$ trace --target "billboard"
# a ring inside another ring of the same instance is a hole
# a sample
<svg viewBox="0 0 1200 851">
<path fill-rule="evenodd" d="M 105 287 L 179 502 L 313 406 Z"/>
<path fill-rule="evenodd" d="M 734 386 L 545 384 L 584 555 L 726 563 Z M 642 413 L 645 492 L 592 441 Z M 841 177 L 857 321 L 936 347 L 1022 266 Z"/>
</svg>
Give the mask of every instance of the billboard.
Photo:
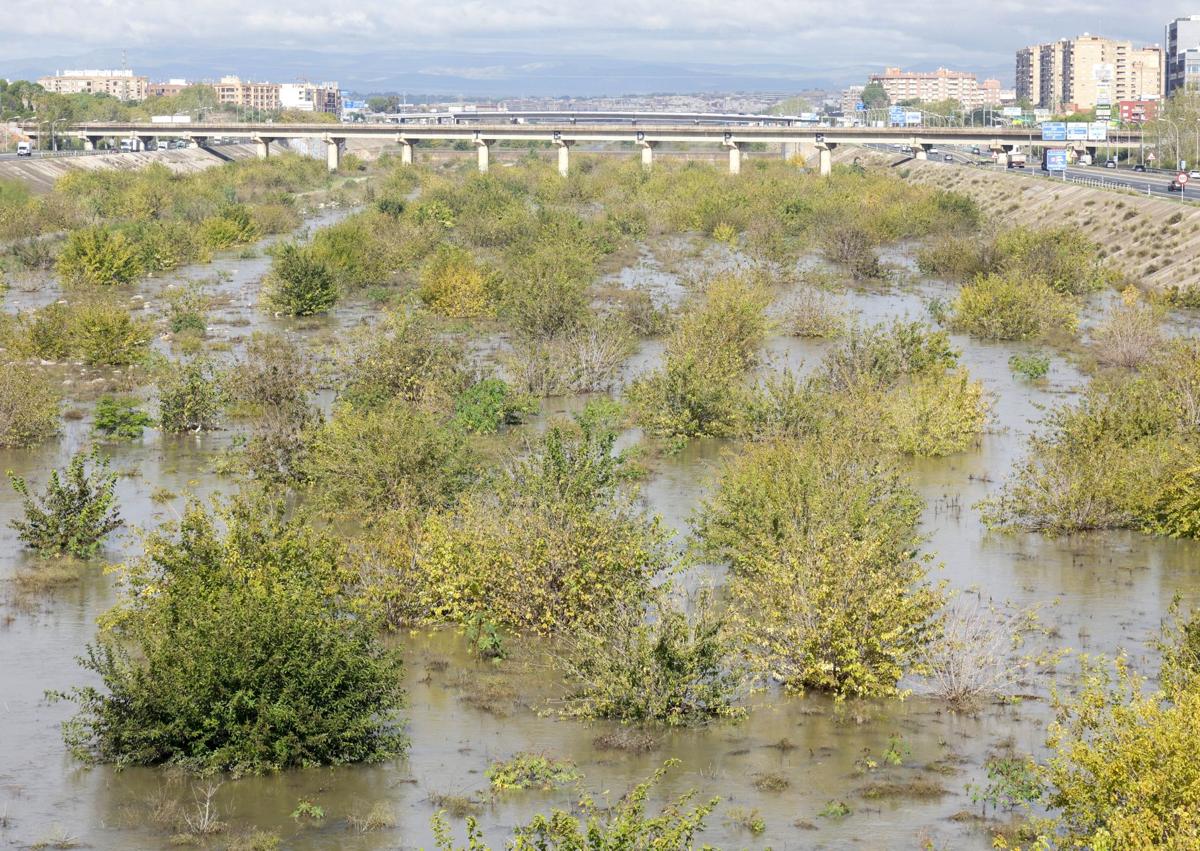
<svg viewBox="0 0 1200 851">
<path fill-rule="evenodd" d="M 1064 122 L 1046 122 L 1041 125 L 1042 141 L 1067 141 L 1067 124 Z"/>
<path fill-rule="evenodd" d="M 1022 114 L 1022 108 L 1018 106 L 1013 106 L 1011 107 L 1004 107 L 1002 110 L 1002 115 L 1006 117 L 1020 117 Z"/>
<path fill-rule="evenodd" d="M 1086 141 L 1088 138 L 1088 131 L 1089 127 L 1087 122 L 1068 122 L 1066 126 L 1067 134 L 1067 140 L 1074 141 Z"/>
<path fill-rule="evenodd" d="M 922 124 L 922 113 L 919 111 L 906 111 L 904 117 L 906 126 L 913 126 Z"/>
<path fill-rule="evenodd" d="M 1033 111 L 1034 117 L 1037 122 L 1044 122 L 1049 120 L 1051 116 L 1051 112 L 1049 109 L 1035 108 Z"/>
<path fill-rule="evenodd" d="M 1087 141 L 1106 141 L 1108 133 L 1108 121 L 1098 121 L 1087 124 Z"/>
<path fill-rule="evenodd" d="M 905 110 L 903 107 L 893 106 L 889 110 L 889 123 L 893 125 L 904 126 L 905 124 Z"/>
<path fill-rule="evenodd" d="M 1067 164 L 1067 151 L 1064 149 L 1047 149 L 1045 152 L 1045 162 L 1047 171 L 1065 171 Z"/>
</svg>

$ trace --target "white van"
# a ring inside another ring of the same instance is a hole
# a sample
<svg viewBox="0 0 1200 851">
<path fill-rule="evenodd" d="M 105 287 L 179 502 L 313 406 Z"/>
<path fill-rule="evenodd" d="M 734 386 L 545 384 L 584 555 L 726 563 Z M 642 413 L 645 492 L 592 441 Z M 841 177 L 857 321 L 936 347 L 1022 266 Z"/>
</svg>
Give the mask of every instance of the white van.
<svg viewBox="0 0 1200 851">
<path fill-rule="evenodd" d="M 18 157 L 31 157 L 33 148 L 31 142 L 27 141 L 21 141 L 17 143 L 16 153 Z"/>
<path fill-rule="evenodd" d="M 162 151 L 169 150 L 170 146 L 169 142 L 166 140 L 159 140 L 157 143 L 157 150 Z"/>
<path fill-rule="evenodd" d="M 128 153 L 133 151 L 133 143 L 130 139 L 126 139 L 121 141 L 120 146 L 120 151 L 123 153 Z"/>
</svg>

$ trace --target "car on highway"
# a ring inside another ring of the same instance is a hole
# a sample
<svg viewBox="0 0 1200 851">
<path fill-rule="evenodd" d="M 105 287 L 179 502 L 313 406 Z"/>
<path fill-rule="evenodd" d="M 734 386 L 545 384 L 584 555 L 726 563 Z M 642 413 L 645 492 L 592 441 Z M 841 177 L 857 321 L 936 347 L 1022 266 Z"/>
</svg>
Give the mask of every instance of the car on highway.
<svg viewBox="0 0 1200 851">
<path fill-rule="evenodd" d="M 1189 178 L 1194 179 L 1200 179 L 1200 170 L 1193 170 L 1188 173 L 1189 174 Z"/>
<path fill-rule="evenodd" d="M 1168 187 L 1167 186 L 1169 192 L 1183 192 L 1183 185 L 1177 180 L 1172 180 Z"/>
<path fill-rule="evenodd" d="M 1117 169 L 1117 164 L 1116 160 L 1109 159 L 1104 163 L 1105 168 L 1113 169 Z"/>
<path fill-rule="evenodd" d="M 22 141 L 17 143 L 16 154 L 19 157 L 32 157 L 32 144 L 27 141 Z"/>
<path fill-rule="evenodd" d="M 943 155 L 943 160 L 947 162 L 952 162 L 954 158 L 951 154 L 947 153 Z"/>
<path fill-rule="evenodd" d="M 1147 170 L 1146 166 L 1142 163 L 1138 163 L 1133 166 L 1133 171 L 1138 172 L 1146 172 Z"/>
<path fill-rule="evenodd" d="M 979 146 L 973 146 L 971 149 L 971 153 L 975 155 L 981 155 L 981 150 Z"/>
</svg>

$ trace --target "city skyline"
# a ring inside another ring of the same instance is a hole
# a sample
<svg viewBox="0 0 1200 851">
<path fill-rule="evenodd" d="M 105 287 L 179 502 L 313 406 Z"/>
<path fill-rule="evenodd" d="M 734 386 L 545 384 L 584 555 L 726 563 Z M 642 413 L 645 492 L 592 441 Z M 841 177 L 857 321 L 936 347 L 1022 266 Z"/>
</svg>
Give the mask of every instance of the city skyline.
<svg viewBox="0 0 1200 851">
<path fill-rule="evenodd" d="M 682 91 L 722 85 L 728 88 L 811 85 L 841 86 L 888 66 L 927 71 L 942 66 L 1013 82 L 1012 52 L 1021 46 L 1089 32 L 1146 44 L 1162 43 L 1164 21 L 1197 11 L 1172 2 L 1150 2 L 1135 9 L 1113 8 L 1092 14 L 1058 13 L 1021 0 L 998 14 L 987 8 L 956 16 L 929 2 L 890 8 L 860 1 L 839 4 L 833 17 L 819 4 L 769 2 L 731 9 L 706 0 L 664 5 L 653 10 L 621 0 L 612 4 L 518 2 L 488 6 L 477 2 L 360 4 L 347 12 L 308 2 L 259 4 L 251 11 L 223 0 L 198 8 L 171 0 L 160 0 L 96 17 L 87 5 L 70 0 L 51 11 L 33 6 L 9 22 L 0 38 L 0 77 L 41 76 L 62 67 L 115 65 L 124 54 L 130 67 L 153 76 L 198 76 L 207 61 L 209 78 L 234 73 L 246 78 L 309 75 L 340 79 L 347 88 L 387 90 L 407 83 L 412 91 L 492 93 L 615 92 L 653 89 Z"/>
</svg>

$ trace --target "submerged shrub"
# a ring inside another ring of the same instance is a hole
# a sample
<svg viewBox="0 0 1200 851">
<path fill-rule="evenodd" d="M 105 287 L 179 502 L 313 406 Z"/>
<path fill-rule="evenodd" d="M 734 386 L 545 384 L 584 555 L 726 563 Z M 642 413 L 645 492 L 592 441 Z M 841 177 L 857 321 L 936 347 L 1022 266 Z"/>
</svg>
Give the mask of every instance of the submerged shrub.
<svg viewBox="0 0 1200 851">
<path fill-rule="evenodd" d="M 164 432 L 175 434 L 208 431 L 216 428 L 224 398 L 220 380 L 211 364 L 202 360 L 194 359 L 185 362 L 177 363 L 167 376 L 159 382 L 159 424 Z"/>
<path fill-rule="evenodd" d="M 443 245 L 421 270 L 419 294 L 426 305 L 436 313 L 455 318 L 467 318 L 486 315 L 492 312 L 492 300 L 495 287 L 491 274 L 475 262 L 468 251 L 449 245 Z"/>
<path fill-rule="evenodd" d="M 1037 381 L 1043 378 L 1048 374 L 1051 362 L 1049 357 L 1035 352 L 1024 354 L 1014 354 L 1009 359 L 1009 366 L 1012 372 L 1031 381 Z"/>
<path fill-rule="evenodd" d="M 917 493 L 883 462 L 865 457 L 853 447 L 809 441 L 781 441 L 754 446 L 725 464 L 715 496 L 703 505 L 697 528 L 707 552 L 730 563 L 731 626 L 759 672 L 779 681 L 789 690 L 821 689 L 840 697 L 897 695 L 902 675 L 921 668 L 920 652 L 934 634 L 943 594 L 926 583 L 927 559 L 916 555 L 921 541 L 916 531 L 922 503 Z"/>
<path fill-rule="evenodd" d="M 724 631 L 724 620 L 716 614 L 709 594 L 703 594 L 692 614 L 663 601 L 655 607 L 653 620 L 647 622 L 641 607 L 621 605 L 604 623 L 572 632 L 566 640 L 567 648 L 559 658 L 559 667 L 569 687 L 564 714 L 575 717 L 615 719 L 626 722 L 661 722 L 670 725 L 694 724 L 721 717 L 741 717 L 746 711 L 733 705 L 743 691 L 744 672 L 733 658 L 733 646 Z"/>
<path fill-rule="evenodd" d="M 258 238 L 259 231 L 247 208 L 239 204 L 231 204 L 222 208 L 218 215 L 205 219 L 200 226 L 200 237 L 207 246 L 218 249 L 224 249 L 252 242 Z"/>
<path fill-rule="evenodd" d="M 1077 327 L 1076 305 L 1070 297 L 1061 294 L 1039 277 L 1022 277 L 1007 274 L 982 276 L 962 288 L 952 304 L 951 325 L 955 330 L 987 339 L 1008 340 L 1034 340 L 1053 334 L 1073 335 Z"/>
<path fill-rule="evenodd" d="M 153 418 L 138 407 L 140 401 L 134 397 L 111 396 L 103 396 L 97 402 L 94 414 L 93 426 L 96 431 L 106 436 L 119 440 L 136 440 L 141 437 L 144 429 L 154 424 Z"/>
<path fill-rule="evenodd" d="M 59 426 L 60 397 L 56 386 L 46 374 L 34 368 L 15 364 L 5 364 L 0 370 L 0 447 L 28 447 L 41 442 L 56 434 Z"/>
<path fill-rule="evenodd" d="M 684 315 L 668 343 L 663 368 L 631 384 L 628 395 L 639 420 L 653 432 L 680 439 L 704 436 L 728 436 L 737 430 L 745 398 L 745 378 L 757 361 L 757 350 L 766 336 L 768 294 L 757 283 L 738 277 L 724 277 L 711 282 L 702 302 Z"/>
<path fill-rule="evenodd" d="M 75 454 L 64 471 L 52 470 L 44 494 L 40 497 L 33 497 L 25 480 L 10 473 L 9 480 L 14 490 L 23 498 L 24 519 L 13 519 L 10 524 L 17 532 L 18 538 L 41 555 L 50 556 L 72 555 L 78 558 L 87 558 L 94 555 L 103 539 L 122 524 L 115 497 L 116 474 L 109 471 L 107 460 L 97 455 L 80 452 Z M 89 472 L 85 466 L 90 462 L 93 469 Z"/>
<path fill-rule="evenodd" d="M 65 727 L 65 737 L 74 754 L 83 760 L 121 765 L 176 764 L 198 770 L 227 770 L 239 773 L 388 759 L 403 751 L 405 741 L 395 716 L 403 704 L 402 665 L 398 652 L 382 646 L 375 622 L 354 607 L 353 577 L 340 566 L 341 552 L 337 540 L 298 521 L 284 521 L 280 506 L 240 502 L 208 515 L 198 504 L 188 505 L 175 536 L 164 530 L 149 537 L 144 556 L 121 567 L 121 597 L 80 662 L 102 685 L 78 687 L 62 696 L 78 704 L 79 712 Z"/>
<path fill-rule="evenodd" d="M 1135 288 L 1125 290 L 1123 301 L 1111 310 L 1092 335 L 1093 347 L 1098 361 L 1103 364 L 1132 369 L 1140 366 L 1150 360 L 1163 345 L 1164 339 L 1160 326 L 1161 311 L 1154 306 L 1141 302 Z"/>
<path fill-rule="evenodd" d="M 72 353 L 81 358 L 86 364 L 96 366 L 124 366 L 141 362 L 148 354 L 154 330 L 148 321 L 135 318 L 128 309 L 116 304 L 95 301 L 77 304 L 71 307 L 69 324 Z"/>
<path fill-rule="evenodd" d="M 667 851 L 691 848 L 696 835 L 703 832 L 705 820 L 719 802 L 718 797 L 694 805 L 695 792 L 689 792 L 665 805 L 658 815 L 646 814 L 646 802 L 653 787 L 659 784 L 666 770 L 677 763 L 669 761 L 649 780 L 636 786 L 620 798 L 615 805 L 597 804 L 589 794 L 584 794 L 573 811 L 555 810 L 549 815 L 537 815 L 526 825 L 516 828 L 513 847 L 554 849 L 561 851 L 591 847 L 605 848 L 652 849 Z M 457 851 L 442 811 L 433 818 L 433 830 L 439 851 Z M 472 848 L 487 851 L 475 819 L 467 817 L 467 838 Z"/>
<path fill-rule="evenodd" d="M 316 503 L 330 513 L 346 512 L 359 515 L 369 521 L 386 512 L 423 511 L 447 507 L 470 481 L 474 465 L 461 432 L 443 425 L 434 417 L 399 401 L 379 408 L 363 409 L 344 404 L 336 408 L 330 420 L 312 433 L 304 454 L 303 471 Z"/>
<path fill-rule="evenodd" d="M 479 381 L 461 393 L 455 401 L 454 421 L 467 432 L 486 434 L 495 433 L 501 426 L 519 423 L 525 415 L 536 412 L 537 407 L 533 400 L 515 393 L 503 380 L 492 378 Z"/>
<path fill-rule="evenodd" d="M 273 261 L 268 288 L 268 303 L 278 311 L 295 316 L 306 316 L 325 312 L 334 306 L 338 298 L 338 289 L 333 275 L 324 263 L 314 256 L 311 248 L 290 244 L 281 246 Z"/>
<path fill-rule="evenodd" d="M 615 432 L 590 408 L 576 424 L 553 423 L 530 456 L 512 460 L 492 481 L 463 497 L 452 510 L 435 513 L 416 529 L 407 524 L 375 543 L 372 595 L 383 600 L 397 623 L 447 622 L 466 623 L 479 614 L 506 629 L 554 633 L 570 627 L 599 625 L 620 605 L 640 606 L 651 597 L 651 579 L 675 567 L 668 532 L 656 518 L 647 518 L 637 504 L 636 493 L 626 482 L 625 457 L 614 453 Z"/>
<path fill-rule="evenodd" d="M 58 258 L 57 269 L 60 276 L 68 283 L 106 287 L 130 284 L 142 275 L 143 271 L 136 246 L 122 234 L 113 232 L 102 227 L 90 227 L 70 233 Z"/>
<path fill-rule="evenodd" d="M 556 760 L 541 754 L 521 753 L 507 760 L 494 763 L 486 770 L 485 775 L 489 780 L 492 788 L 497 791 L 529 789 L 534 788 L 546 790 L 577 781 L 582 775 L 572 762 Z"/>
<path fill-rule="evenodd" d="M 363 332 L 356 337 L 343 357 L 344 388 L 340 399 L 359 407 L 379 406 L 394 400 L 402 400 L 427 411 L 447 411 L 453 407 L 453 400 L 470 384 L 466 366 L 466 354 L 461 346 L 436 334 L 426 317 L 416 314 L 395 313 L 387 316 L 381 325 Z"/>
<path fill-rule="evenodd" d="M 525 391 L 539 397 L 555 396 L 603 391 L 612 386 L 622 365 L 633 352 L 635 342 L 628 329 L 619 322 L 595 319 L 568 333 L 548 340 L 516 340 L 514 353 L 505 362 L 517 385 Z"/>
</svg>

